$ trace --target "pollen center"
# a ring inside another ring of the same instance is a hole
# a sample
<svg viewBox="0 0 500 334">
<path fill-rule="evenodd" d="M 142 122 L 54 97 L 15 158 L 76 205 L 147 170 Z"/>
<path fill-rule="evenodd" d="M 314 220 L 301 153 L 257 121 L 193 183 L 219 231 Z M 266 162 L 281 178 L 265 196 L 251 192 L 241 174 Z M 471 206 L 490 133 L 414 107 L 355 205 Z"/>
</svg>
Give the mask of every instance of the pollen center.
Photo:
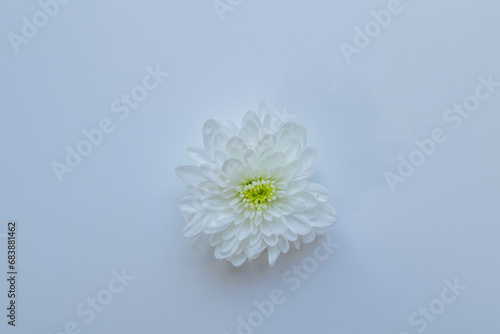
<svg viewBox="0 0 500 334">
<path fill-rule="evenodd" d="M 259 210 L 267 208 L 267 203 L 271 202 L 277 199 L 276 192 L 275 181 L 267 179 L 257 179 L 247 183 L 246 185 L 239 189 L 239 196 L 245 204 L 245 208 L 255 209 Z"/>
</svg>

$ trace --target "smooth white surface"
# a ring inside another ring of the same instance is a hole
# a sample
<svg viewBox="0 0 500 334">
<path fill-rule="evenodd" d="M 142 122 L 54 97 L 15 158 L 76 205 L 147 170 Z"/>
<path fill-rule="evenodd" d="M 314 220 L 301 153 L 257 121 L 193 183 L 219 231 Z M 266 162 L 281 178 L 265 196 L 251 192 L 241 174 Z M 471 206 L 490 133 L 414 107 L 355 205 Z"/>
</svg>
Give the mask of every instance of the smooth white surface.
<svg viewBox="0 0 500 334">
<path fill-rule="evenodd" d="M 252 302 L 270 298 L 271 290 L 280 289 L 287 299 L 254 333 L 417 333 L 421 326 L 410 326 L 409 316 L 439 297 L 447 278 L 469 287 L 427 326 L 425 333 L 496 333 L 500 332 L 499 242 L 500 156 L 500 88 L 455 131 L 442 118 L 445 111 L 474 93 L 478 76 L 500 79 L 499 2 L 491 0 L 461 1 L 402 1 L 403 10 L 348 64 L 338 45 L 353 42 L 355 28 L 371 21 L 370 11 L 387 8 L 387 1 L 244 1 L 220 20 L 210 1 L 70 1 L 16 55 L 7 38 L 9 32 L 21 33 L 22 17 L 30 17 L 41 9 L 35 0 L 17 2 L 3 1 L 0 16 L 1 47 L 0 132 L 0 233 L 5 233 L 8 219 L 19 220 L 18 327 L 7 326 L 4 311 L 0 311 L 1 333 L 61 333 L 68 322 L 74 321 L 84 333 L 237 333 L 237 317 L 246 317 L 256 309 Z M 265 258 L 239 269 L 213 259 L 212 254 L 190 251 L 191 241 L 182 237 L 183 222 L 176 203 L 188 193 L 173 168 L 187 162 L 185 147 L 202 145 L 201 126 L 207 118 L 240 121 L 247 109 L 256 109 L 261 99 L 278 108 L 286 106 L 309 131 L 309 143 L 320 150 L 314 180 L 329 188 L 339 219 L 328 235 L 341 246 L 293 292 L 281 276 L 313 254 L 317 243 L 281 257 L 273 270 L 267 268 Z M 60 184 L 52 169 L 53 161 L 64 162 L 67 144 L 74 148 L 84 138 L 80 131 L 97 127 L 102 118 L 111 118 L 116 129 Z M 383 177 L 386 171 L 397 172 L 399 155 L 406 157 L 417 147 L 412 141 L 429 137 L 435 128 L 442 128 L 449 138 L 403 183 L 392 193 Z M 141 83 L 148 66 L 157 67 L 171 74 L 123 121 L 111 111 L 111 103 Z M 136 278 L 88 323 L 76 311 L 79 305 L 106 288 L 114 271 L 124 269 Z M 0 278 L 6 272 L 6 239 L 0 241 Z M 0 279 L 0 304 L 5 311 L 7 283 Z"/>
</svg>

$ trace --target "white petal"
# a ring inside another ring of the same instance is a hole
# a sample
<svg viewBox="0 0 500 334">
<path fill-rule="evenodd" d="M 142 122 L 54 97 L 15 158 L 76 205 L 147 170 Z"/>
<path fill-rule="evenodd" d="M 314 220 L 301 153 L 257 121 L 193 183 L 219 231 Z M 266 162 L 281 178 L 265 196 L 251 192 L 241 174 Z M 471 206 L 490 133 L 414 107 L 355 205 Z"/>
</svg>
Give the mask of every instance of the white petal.
<svg viewBox="0 0 500 334">
<path fill-rule="evenodd" d="M 297 124 L 297 126 L 295 129 L 295 134 L 294 138 L 298 140 L 300 142 L 301 146 L 301 147 L 305 147 L 307 143 L 307 132 L 304 126 Z"/>
<path fill-rule="evenodd" d="M 286 217 L 280 216 L 282 217 L 276 218 L 270 223 L 270 225 L 272 230 L 275 235 L 281 235 L 286 232 L 287 228 L 287 222 L 285 218 Z"/>
<path fill-rule="evenodd" d="M 205 207 L 209 208 L 215 211 L 218 211 L 223 210 L 228 208 L 227 199 L 226 199 L 220 195 L 216 195 L 212 194 L 207 196 L 204 199 L 204 203 Z"/>
<path fill-rule="evenodd" d="M 216 247 L 214 251 L 214 254 L 215 258 L 221 260 L 226 258 L 227 256 L 221 252 L 220 247 Z"/>
<path fill-rule="evenodd" d="M 245 208 L 243 203 L 239 203 L 234 209 L 235 212 L 239 214 L 243 214 L 241 213 L 243 212 Z"/>
<path fill-rule="evenodd" d="M 209 240 L 209 244 L 214 247 L 217 246 L 223 241 L 220 234 L 215 234 L 211 236 L 210 236 Z M 218 246 L 217 248 L 219 248 Z"/>
<path fill-rule="evenodd" d="M 229 207 L 234 207 L 240 203 L 241 201 L 242 200 L 238 197 L 234 198 L 230 203 L 229 201 Z M 226 203 L 227 205 L 227 202 Z"/>
<path fill-rule="evenodd" d="M 230 226 L 225 229 L 225 230 L 221 232 L 221 238 L 224 240 L 228 240 L 234 237 L 236 233 L 237 229 L 235 225 L 230 225 Z"/>
<path fill-rule="evenodd" d="M 273 216 L 273 217 L 278 218 L 283 216 L 283 215 L 279 207 L 272 203 L 271 202 L 268 206 L 267 212 Z"/>
<path fill-rule="evenodd" d="M 206 215 L 207 214 L 203 211 L 199 211 L 188 223 L 184 228 L 183 232 L 186 237 L 192 237 L 198 234 L 202 231 L 203 227 L 202 222 Z"/>
<path fill-rule="evenodd" d="M 214 183 L 209 181 L 205 181 L 198 184 L 198 188 L 204 192 L 203 196 L 207 195 L 208 194 L 216 195 L 220 194 L 221 190 L 221 187 Z"/>
<path fill-rule="evenodd" d="M 203 207 L 199 201 L 198 197 L 194 196 L 190 196 L 181 200 L 179 204 L 180 210 L 185 213 L 190 214 L 195 214 L 200 210 L 203 208 Z"/>
<path fill-rule="evenodd" d="M 293 215 L 290 215 L 285 217 L 287 222 L 288 227 L 295 233 L 298 235 L 305 235 L 309 233 L 311 231 L 312 227 L 309 225 L 303 223 L 303 222 Z"/>
<path fill-rule="evenodd" d="M 294 212 L 299 212 L 307 210 L 314 209 L 318 207 L 318 203 L 313 195 L 312 195 L 308 193 L 302 192 L 284 200 L 287 205 L 291 206 L 294 210 Z"/>
<path fill-rule="evenodd" d="M 287 152 L 287 161 L 291 161 L 294 160 L 299 157 L 302 147 L 300 143 L 297 139 L 293 138 L 287 142 L 281 150 L 283 151 L 281 152 Z"/>
<path fill-rule="evenodd" d="M 315 240 L 316 236 L 316 234 L 314 230 L 311 231 L 311 232 L 304 236 L 301 236 L 301 242 L 303 242 L 307 244 L 313 242 Z"/>
<path fill-rule="evenodd" d="M 304 190 L 308 187 L 308 182 L 304 180 L 300 180 L 298 181 L 293 181 L 289 182 L 286 191 L 287 196 L 291 196 L 303 191 Z"/>
<path fill-rule="evenodd" d="M 185 165 L 184 166 L 180 166 L 175 169 L 176 173 L 178 176 L 180 178 L 188 184 L 196 186 L 203 182 L 207 181 L 206 179 L 201 172 L 199 166 Z"/>
<path fill-rule="evenodd" d="M 240 214 L 235 215 L 234 218 L 234 223 L 235 225 L 239 225 L 245 222 L 246 220 L 246 219 L 243 214 L 240 213 Z M 240 205 L 243 207 L 243 204 Z M 237 214 L 236 210 L 235 208 L 235 211 Z"/>
<path fill-rule="evenodd" d="M 223 174 L 221 172 L 217 173 L 217 165 L 203 164 L 200 167 L 200 171 L 206 179 L 219 186 L 225 186 L 225 178 Z"/>
<path fill-rule="evenodd" d="M 193 250 L 202 251 L 206 251 L 209 247 L 210 246 L 209 241 L 209 236 L 205 234 L 200 234 L 194 241 L 190 248 Z"/>
<path fill-rule="evenodd" d="M 273 235 L 269 236 L 263 235 L 263 241 L 269 246 L 276 246 L 278 244 L 279 238 L 277 235 Z"/>
<path fill-rule="evenodd" d="M 247 238 L 251 233 L 250 224 L 246 223 L 238 226 L 238 230 L 237 235 L 238 240 L 241 241 Z"/>
<path fill-rule="evenodd" d="M 190 158 L 195 162 L 199 164 L 204 163 L 212 163 L 214 162 L 205 149 L 201 148 L 193 147 L 191 147 L 187 149 L 187 153 Z"/>
<path fill-rule="evenodd" d="M 258 154 L 259 158 L 258 157 L 259 163 L 260 166 L 260 163 L 276 152 L 275 149 L 275 147 L 268 147 L 268 148 L 261 150 L 256 148 L 256 153 Z M 269 167 L 269 168 L 273 168 L 274 166 Z M 263 168 L 260 169 L 266 169 L 267 167 Z"/>
<path fill-rule="evenodd" d="M 317 216 L 312 219 L 309 219 L 310 224 L 314 227 L 322 228 L 331 226 L 335 224 L 336 222 L 337 215 L 334 209 L 329 205 L 325 203 L 319 210 L 318 208 Z"/>
<path fill-rule="evenodd" d="M 234 187 L 228 187 L 222 191 L 222 196 L 227 199 L 233 198 L 234 197 L 238 195 Z"/>
<path fill-rule="evenodd" d="M 252 235 L 249 240 L 249 245 L 251 245 L 260 244 L 262 239 L 262 234 L 258 233 L 253 235 Z"/>
<path fill-rule="evenodd" d="M 229 130 L 229 133 L 233 134 L 237 133 L 239 129 L 237 125 L 231 121 L 227 121 L 227 126 Z"/>
<path fill-rule="evenodd" d="M 241 126 L 242 128 L 245 127 L 248 122 L 250 122 L 256 125 L 260 128 L 261 124 L 260 118 L 259 117 L 254 111 L 250 110 L 248 110 L 245 115 L 242 122 Z"/>
<path fill-rule="evenodd" d="M 261 122 L 257 116 L 253 111 L 249 110 L 245 116 L 244 121 L 243 119 L 240 135 L 247 143 L 253 147 L 257 143 L 259 139 L 262 126 Z"/>
<path fill-rule="evenodd" d="M 259 228 L 262 234 L 269 236 L 273 234 L 273 232 L 269 224 L 269 223 L 264 221 L 264 222 L 259 225 Z"/>
<path fill-rule="evenodd" d="M 220 249 L 222 253 L 227 253 L 229 252 L 239 244 L 239 241 L 236 237 L 228 241 L 223 241 L 221 245 Z"/>
<path fill-rule="evenodd" d="M 305 150 L 304 151 L 301 155 L 300 161 L 301 159 L 302 163 L 302 171 L 307 170 L 313 165 L 316 160 L 317 156 L 317 150 L 314 148 L 309 147 Z"/>
<path fill-rule="evenodd" d="M 290 229 L 288 229 L 283 235 L 283 237 L 287 239 L 287 240 L 292 242 L 297 240 L 298 238 L 297 234 Z"/>
<path fill-rule="evenodd" d="M 294 181 L 301 180 L 305 180 L 311 178 L 316 173 L 312 170 L 308 170 L 306 171 L 300 172 L 295 175 L 294 175 L 293 179 Z"/>
<path fill-rule="evenodd" d="M 281 237 L 279 239 L 278 245 L 282 253 L 286 254 L 289 250 L 289 242 L 285 238 Z"/>
<path fill-rule="evenodd" d="M 242 138 L 238 137 L 234 136 L 236 137 L 231 137 L 227 143 L 226 148 L 226 152 L 230 152 L 231 150 L 236 148 L 244 151 L 244 150 L 248 149 L 248 147 L 246 143 L 244 142 Z"/>
<path fill-rule="evenodd" d="M 204 125 L 202 130 L 203 134 L 204 145 L 207 151 L 211 154 L 216 150 L 223 150 L 228 140 L 231 133 L 230 129 L 226 126 L 219 122 L 214 120 L 208 120 Z"/>
<path fill-rule="evenodd" d="M 316 228 L 315 230 L 317 238 L 318 237 L 320 237 L 325 235 L 327 231 L 327 229 L 325 228 Z"/>
<path fill-rule="evenodd" d="M 275 151 L 277 144 L 277 140 L 276 136 L 272 134 L 268 134 L 260 141 L 256 148 L 256 151 L 260 153 L 262 156 L 262 153 L 271 148 L 273 152 Z"/>
<path fill-rule="evenodd" d="M 259 105 L 259 109 L 258 113 L 259 119 L 263 119 L 261 118 L 265 116 L 270 116 L 270 110 L 268 106 L 265 102 L 266 101 L 261 101 Z"/>
<path fill-rule="evenodd" d="M 274 168 L 272 167 L 282 166 L 284 163 L 284 154 L 281 152 L 276 152 L 271 155 L 259 163 L 259 169 Z"/>
<path fill-rule="evenodd" d="M 230 260 L 233 266 L 234 265 L 236 267 L 240 267 L 247 259 L 246 255 L 243 251 L 242 253 L 233 255 Z"/>
<path fill-rule="evenodd" d="M 306 191 L 312 194 L 318 201 L 322 202 L 326 202 L 329 200 L 330 196 L 328 190 L 324 187 L 318 184 L 313 183 L 309 183 L 307 187 Z"/>
<path fill-rule="evenodd" d="M 234 252 L 235 254 L 239 254 L 244 253 L 244 251 L 248 245 L 248 240 L 244 240 L 240 242 L 238 246 Z"/>
<path fill-rule="evenodd" d="M 276 169 L 275 172 L 277 173 L 281 172 L 280 181 L 283 182 L 288 182 L 293 179 L 293 180 L 297 180 L 296 178 L 297 174 L 300 169 L 302 165 L 302 163 L 300 160 L 296 160 L 292 162 L 287 164 L 286 165 L 283 169 Z"/>
<path fill-rule="evenodd" d="M 224 163 L 224 162 L 228 160 L 228 156 L 224 152 L 220 150 L 216 150 L 214 153 L 214 159 L 218 166 L 221 167 Z"/>
<path fill-rule="evenodd" d="M 262 211 L 258 211 L 261 213 L 257 215 L 256 214 L 255 220 L 255 224 L 252 225 L 258 226 L 262 223 L 263 219 L 263 215 Z"/>
<path fill-rule="evenodd" d="M 276 247 L 268 247 L 268 258 L 269 264 L 271 268 L 274 267 L 275 263 L 281 252 L 279 248 L 280 247 L 274 246 Z"/>
<path fill-rule="evenodd" d="M 269 222 L 273 220 L 274 219 L 273 215 L 271 215 L 267 210 L 263 212 L 263 217 L 265 220 L 265 221 Z"/>
<path fill-rule="evenodd" d="M 212 234 L 221 232 L 225 230 L 232 222 L 233 221 L 231 216 L 213 217 L 215 216 L 209 215 L 206 219 L 205 218 L 203 223 L 204 227 L 203 231 L 208 234 Z"/>
<path fill-rule="evenodd" d="M 245 160 L 248 165 L 252 165 L 256 163 L 258 158 L 257 155 L 254 150 L 251 149 L 247 149 L 244 154 Z"/>
<path fill-rule="evenodd" d="M 245 250 L 246 253 L 248 258 L 253 259 L 254 259 L 264 251 L 264 250 L 268 247 L 260 242 L 253 245 L 248 245 L 246 249 Z"/>
<path fill-rule="evenodd" d="M 283 149 L 293 137 L 292 136 L 289 130 L 290 126 L 289 122 L 288 124 L 287 122 L 284 127 L 280 130 L 280 134 L 278 136 L 278 143 L 277 150 L 282 151 L 283 151 Z"/>
<path fill-rule="evenodd" d="M 272 203 L 277 206 L 282 213 L 283 216 L 286 216 L 290 214 L 294 211 L 292 207 L 280 201 L 276 201 L 278 202 Z"/>
<path fill-rule="evenodd" d="M 242 165 L 241 161 L 234 159 L 230 159 L 225 162 L 222 167 L 222 171 L 229 177 L 237 175 L 239 171 L 242 167 Z"/>
<path fill-rule="evenodd" d="M 265 113 L 267 114 L 264 114 L 264 118 L 262 124 L 263 122 L 263 128 L 265 129 L 269 129 L 270 131 L 272 124 L 273 119 L 272 117 L 269 113 Z"/>
</svg>

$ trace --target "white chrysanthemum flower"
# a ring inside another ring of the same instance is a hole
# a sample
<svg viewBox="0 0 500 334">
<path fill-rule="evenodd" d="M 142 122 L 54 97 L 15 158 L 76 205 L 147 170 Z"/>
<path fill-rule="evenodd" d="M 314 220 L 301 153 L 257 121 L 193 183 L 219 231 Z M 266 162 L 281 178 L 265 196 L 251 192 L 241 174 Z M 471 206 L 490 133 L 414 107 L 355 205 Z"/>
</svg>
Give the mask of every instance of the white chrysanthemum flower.
<svg viewBox="0 0 500 334">
<path fill-rule="evenodd" d="M 193 195 L 182 200 L 180 207 L 187 224 L 183 230 L 186 237 L 198 236 L 199 240 L 207 240 L 215 249 L 215 258 L 228 260 L 235 266 L 240 266 L 247 260 L 254 260 L 267 249 L 269 265 L 273 267 L 280 253 L 287 253 L 291 242 L 298 249 L 301 243 L 310 243 L 336 222 L 336 211 L 327 203 L 330 194 L 324 187 L 307 181 L 314 173 L 309 169 L 315 161 L 317 149 L 306 147 L 306 129 L 292 121 L 279 124 L 280 120 L 262 103 L 258 114 L 253 111 L 247 111 L 240 128 L 229 122 L 227 126 L 213 120 L 207 121 L 203 128 L 204 148 L 188 148 L 188 154 L 196 164 L 178 167 L 176 171 L 178 176 L 187 183 Z"/>
</svg>

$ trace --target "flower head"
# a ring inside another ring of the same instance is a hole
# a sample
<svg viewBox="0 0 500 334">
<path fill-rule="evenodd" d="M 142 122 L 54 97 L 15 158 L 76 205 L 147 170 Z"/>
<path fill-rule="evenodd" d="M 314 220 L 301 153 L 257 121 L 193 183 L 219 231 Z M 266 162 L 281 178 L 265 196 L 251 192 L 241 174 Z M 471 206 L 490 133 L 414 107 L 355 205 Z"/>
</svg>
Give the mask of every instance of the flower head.
<svg viewBox="0 0 500 334">
<path fill-rule="evenodd" d="M 186 182 L 193 195 L 183 199 L 180 205 L 186 224 L 184 231 L 186 237 L 197 237 L 201 240 L 207 240 L 215 249 L 215 258 L 228 260 L 235 266 L 240 266 L 247 260 L 253 260 L 267 250 L 269 265 L 273 267 L 280 253 L 287 253 L 291 243 L 298 249 L 301 243 L 310 243 L 318 236 L 323 235 L 327 227 L 332 226 L 336 220 L 335 210 L 328 204 L 329 193 L 323 186 L 306 181 L 314 174 L 310 169 L 316 158 L 317 150 L 306 146 L 307 137 L 305 128 L 291 121 L 283 122 L 262 103 L 259 112 L 247 111 L 240 128 L 232 123 L 224 125 L 214 120 L 207 121 L 203 128 L 204 148 L 188 148 L 188 154 L 195 164 L 177 167 L 176 174 Z"/>
</svg>

